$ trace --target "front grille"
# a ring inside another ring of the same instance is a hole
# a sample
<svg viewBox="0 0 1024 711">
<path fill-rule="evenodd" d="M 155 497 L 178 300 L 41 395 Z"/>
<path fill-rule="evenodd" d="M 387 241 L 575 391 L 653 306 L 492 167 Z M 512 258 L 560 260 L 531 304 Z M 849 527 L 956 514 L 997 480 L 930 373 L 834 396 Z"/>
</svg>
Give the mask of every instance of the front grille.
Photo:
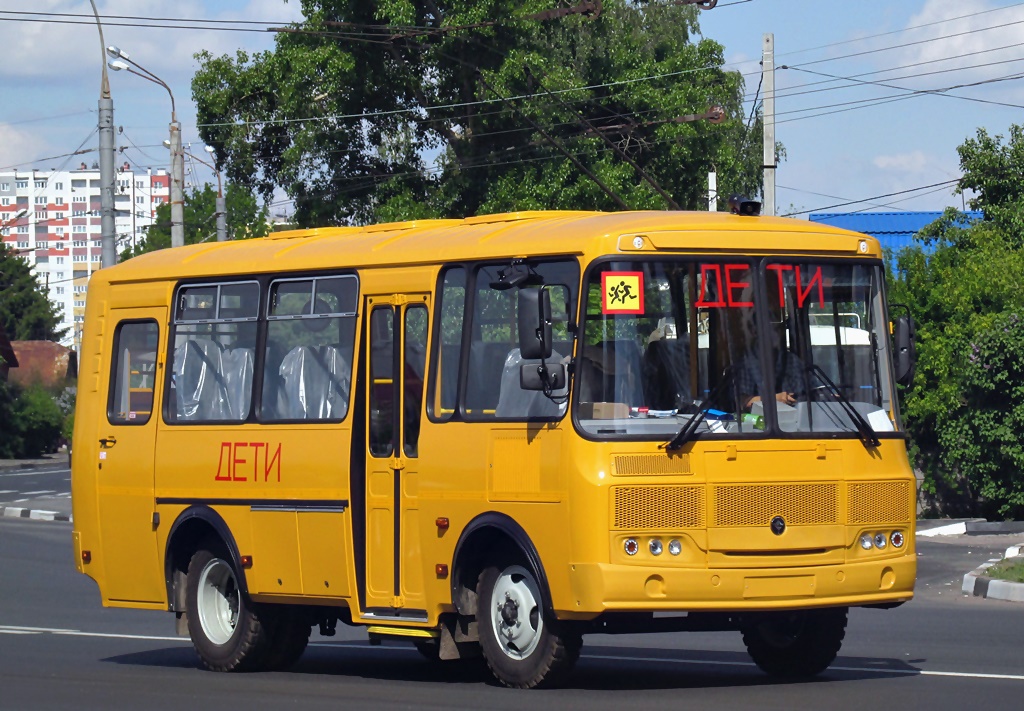
<svg viewBox="0 0 1024 711">
<path fill-rule="evenodd" d="M 690 466 L 689 454 L 668 456 L 664 454 L 654 455 L 618 455 L 613 458 L 614 474 L 618 476 L 669 475 L 686 475 L 691 473 Z"/>
<path fill-rule="evenodd" d="M 834 483 L 813 484 L 741 485 L 719 485 L 714 487 L 715 525 L 721 527 L 768 526 L 774 516 L 782 516 L 788 525 L 817 525 L 838 523 L 838 485 Z"/>
<path fill-rule="evenodd" d="M 613 488 L 613 514 L 614 528 L 628 530 L 701 528 L 705 527 L 705 488 L 701 486 L 622 486 Z"/>
<path fill-rule="evenodd" d="M 893 481 L 889 482 L 864 482 L 848 484 L 847 522 L 851 524 L 873 524 L 902 523 L 910 520 L 911 483 L 907 481 Z"/>
</svg>

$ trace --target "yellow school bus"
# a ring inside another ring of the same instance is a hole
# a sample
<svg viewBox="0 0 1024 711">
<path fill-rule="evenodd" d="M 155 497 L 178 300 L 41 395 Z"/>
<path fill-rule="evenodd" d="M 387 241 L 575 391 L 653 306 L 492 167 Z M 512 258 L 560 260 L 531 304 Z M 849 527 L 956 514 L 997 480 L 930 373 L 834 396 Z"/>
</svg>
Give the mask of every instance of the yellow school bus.
<svg viewBox="0 0 1024 711">
<path fill-rule="evenodd" d="M 801 221 L 731 214 L 670 212 L 522 212 L 469 218 L 279 232 L 257 240 L 196 245 L 147 254 L 93 275 L 86 312 L 73 456 L 74 547 L 77 569 L 97 581 L 104 606 L 172 611 L 206 668 L 222 671 L 285 668 L 302 654 L 313 628 L 332 635 L 337 622 L 367 627 L 371 642 L 402 638 L 436 661 L 482 654 L 500 682 L 517 688 L 554 683 L 573 666 L 587 632 L 739 630 L 754 661 L 769 674 L 797 677 L 819 674 L 836 659 L 851 606 L 890 608 L 912 599 L 915 576 L 915 481 L 908 462 L 895 389 L 912 372 L 912 333 L 907 319 L 889 322 L 880 245 L 872 237 Z"/>
</svg>

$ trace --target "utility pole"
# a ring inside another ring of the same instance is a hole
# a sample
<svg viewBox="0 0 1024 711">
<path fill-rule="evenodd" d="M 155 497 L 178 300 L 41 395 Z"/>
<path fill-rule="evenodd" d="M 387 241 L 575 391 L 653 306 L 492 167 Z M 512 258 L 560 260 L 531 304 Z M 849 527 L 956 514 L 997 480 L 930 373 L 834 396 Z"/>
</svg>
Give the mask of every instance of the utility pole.
<svg viewBox="0 0 1024 711">
<path fill-rule="evenodd" d="M 171 248 L 184 246 L 183 206 L 184 164 L 184 156 L 181 138 L 181 126 L 176 117 L 172 94 L 172 120 L 169 127 L 170 133 L 171 175 L 170 195 L 171 205 Z"/>
<path fill-rule="evenodd" d="M 763 141 L 764 198 L 763 215 L 776 216 L 776 166 L 775 111 L 774 52 L 774 33 L 765 33 L 763 37 L 763 49 L 762 70 L 764 93 L 763 108 Z"/>
<path fill-rule="evenodd" d="M 101 91 L 98 106 L 99 157 L 101 194 L 101 268 L 112 267 L 116 262 L 116 233 L 114 211 L 114 196 L 116 176 L 114 162 L 114 130 L 113 107 L 108 76 L 102 27 L 94 0 L 90 0 L 93 9 L 100 35 L 102 66 Z"/>
</svg>

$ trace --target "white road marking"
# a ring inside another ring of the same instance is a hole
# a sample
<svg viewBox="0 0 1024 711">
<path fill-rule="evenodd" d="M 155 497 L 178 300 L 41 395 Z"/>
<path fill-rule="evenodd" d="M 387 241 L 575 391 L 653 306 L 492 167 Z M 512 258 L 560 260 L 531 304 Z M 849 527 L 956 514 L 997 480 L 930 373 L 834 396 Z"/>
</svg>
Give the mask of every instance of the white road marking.
<svg viewBox="0 0 1024 711">
<path fill-rule="evenodd" d="M 65 467 L 61 469 L 45 470 L 18 470 L 11 472 L 7 472 L 0 470 L 0 478 L 5 477 L 19 477 L 34 476 L 42 474 L 52 474 L 68 472 L 68 468 Z"/>
<path fill-rule="evenodd" d="M 104 638 L 132 639 L 158 641 L 190 642 L 189 638 L 145 635 L 138 635 L 118 633 L 110 633 L 88 632 L 76 630 L 55 628 L 27 627 L 0 625 L 0 634 L 49 634 L 59 636 L 93 637 Z"/>
<path fill-rule="evenodd" d="M 928 676 L 988 679 L 1024 681 L 1024 675 L 993 674 L 966 672 L 952 672 L 910 669 L 892 669 L 857 667 L 831 666 L 827 670 L 909 676 L 917 675 Z M 705 660 L 677 659 L 658 657 L 630 657 L 606 655 L 593 655 L 583 654 L 581 658 L 628 662 L 658 662 L 687 665 L 734 666 L 752 667 L 757 666 L 752 662 L 730 662 Z"/>
<path fill-rule="evenodd" d="M 25 496 L 29 496 L 47 494 L 52 494 L 57 492 L 54 490 L 39 490 L 41 491 L 21 492 Z"/>
<path fill-rule="evenodd" d="M 17 491 L 15 490 L 0 490 L 0 494 L 6 494 L 17 493 Z"/>
</svg>

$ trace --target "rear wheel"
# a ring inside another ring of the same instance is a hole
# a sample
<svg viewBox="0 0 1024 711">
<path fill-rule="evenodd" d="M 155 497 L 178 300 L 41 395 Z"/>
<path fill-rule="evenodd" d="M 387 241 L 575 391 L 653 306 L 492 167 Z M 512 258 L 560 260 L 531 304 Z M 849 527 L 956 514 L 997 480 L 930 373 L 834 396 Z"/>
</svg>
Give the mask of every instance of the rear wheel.
<svg viewBox="0 0 1024 711">
<path fill-rule="evenodd" d="M 578 658 L 581 645 L 580 636 L 545 614 L 539 587 L 534 574 L 527 568 L 510 558 L 505 563 L 485 568 L 479 576 L 477 617 L 481 647 L 488 665 L 495 677 L 504 685 L 515 688 L 530 688 L 541 685 L 552 685 L 570 671 Z"/>
<path fill-rule="evenodd" d="M 752 659 L 762 670 L 773 676 L 789 678 L 810 677 L 821 673 L 835 660 L 844 638 L 847 621 L 847 608 L 832 608 L 828 609 L 774 613 L 761 616 L 742 629 L 743 640 Z"/>
<path fill-rule="evenodd" d="M 197 653 L 204 666 L 213 671 L 249 671 L 262 667 L 269 645 L 270 635 L 265 623 L 266 613 L 261 613 L 238 587 L 238 578 L 230 559 L 219 544 L 210 543 L 193 555 L 188 571 L 186 595 L 189 633 Z"/>
</svg>

